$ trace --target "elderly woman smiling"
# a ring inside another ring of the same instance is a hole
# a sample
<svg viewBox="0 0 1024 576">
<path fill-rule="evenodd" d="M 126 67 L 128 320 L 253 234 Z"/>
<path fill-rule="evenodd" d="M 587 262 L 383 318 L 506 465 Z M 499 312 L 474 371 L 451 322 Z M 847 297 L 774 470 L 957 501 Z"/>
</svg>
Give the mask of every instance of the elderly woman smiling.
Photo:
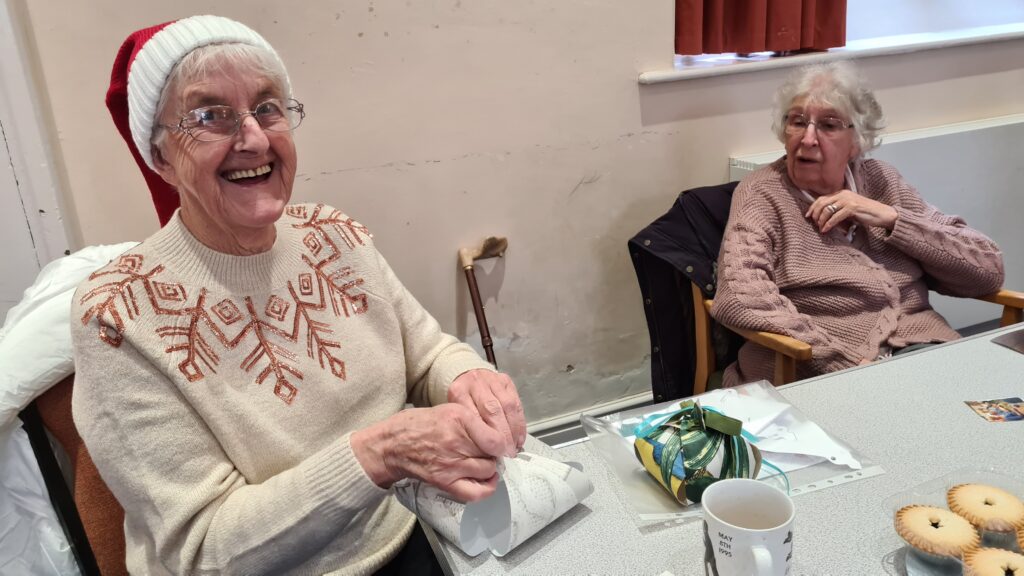
<svg viewBox="0 0 1024 576">
<path fill-rule="evenodd" d="M 1004 279 L 1002 256 L 996 244 L 955 216 L 946 216 L 925 202 L 892 166 L 862 156 L 877 144 L 882 114 L 878 101 L 849 63 L 803 67 L 776 92 L 773 128 L 786 149 L 786 156 L 747 177 L 736 189 L 718 263 L 718 288 L 711 314 L 724 325 L 789 335 L 812 345 L 813 359 L 798 366 L 798 377 L 806 377 L 869 362 L 917 344 L 947 341 L 960 337 L 928 303 L 928 288 L 956 296 L 976 296 L 998 291 Z M 774 359 L 769 350 L 748 341 L 740 350 L 737 362 L 727 368 L 723 381 L 727 386 L 771 377 Z"/>
<path fill-rule="evenodd" d="M 518 452 L 525 438 L 525 422 L 515 386 L 465 345 L 445 333 L 396 278 L 363 225 L 324 205 L 289 205 L 298 158 L 292 132 L 304 118 L 304 106 L 292 97 L 288 76 L 275 51 L 261 36 L 238 22 L 213 16 L 197 16 L 133 33 L 123 45 L 114 67 L 107 105 L 145 176 L 166 224 L 161 230 L 93 275 L 77 291 L 73 313 L 76 377 L 73 404 L 75 423 L 105 481 L 124 508 L 128 569 L 135 574 L 406 573 L 430 568 L 432 556 L 422 540 L 408 545 L 416 521 L 386 490 L 402 478 L 420 478 L 464 500 L 484 499 L 496 488 L 496 458 Z M 407 401 L 423 408 L 403 409 Z"/>
</svg>

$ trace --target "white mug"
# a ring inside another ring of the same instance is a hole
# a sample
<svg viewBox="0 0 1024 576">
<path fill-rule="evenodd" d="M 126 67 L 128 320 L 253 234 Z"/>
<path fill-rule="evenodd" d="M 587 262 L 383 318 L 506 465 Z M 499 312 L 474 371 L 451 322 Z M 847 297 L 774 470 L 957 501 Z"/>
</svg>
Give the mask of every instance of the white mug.
<svg viewBox="0 0 1024 576">
<path fill-rule="evenodd" d="M 795 509 L 792 500 L 780 490 L 762 482 L 750 479 L 724 479 L 711 484 L 702 494 L 702 504 L 704 513 L 705 572 L 707 576 L 784 576 L 790 573 L 792 553 L 793 524 Z"/>
</svg>

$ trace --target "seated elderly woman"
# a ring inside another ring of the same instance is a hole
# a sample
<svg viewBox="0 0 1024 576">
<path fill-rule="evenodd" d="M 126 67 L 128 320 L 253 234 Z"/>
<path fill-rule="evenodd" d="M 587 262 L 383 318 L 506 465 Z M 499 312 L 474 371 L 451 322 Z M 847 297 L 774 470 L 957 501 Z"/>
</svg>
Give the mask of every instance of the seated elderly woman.
<svg viewBox="0 0 1024 576">
<path fill-rule="evenodd" d="M 114 68 L 107 104 L 162 209 L 181 201 L 162 229 L 91 276 L 76 292 L 73 315 L 76 381 L 73 399 L 74 420 L 100 473 L 124 509 L 128 571 L 137 574 L 401 573 L 430 566 L 432 558 L 420 531 L 416 548 L 427 558 L 408 557 L 416 519 L 393 499 L 388 487 L 402 478 L 420 478 L 463 500 L 480 500 L 495 491 L 497 458 L 519 451 L 525 438 L 525 422 L 515 386 L 466 346 L 447 334 L 403 286 L 376 249 L 366 228 L 338 210 L 322 205 L 289 205 L 298 158 L 292 134 L 304 115 L 303 105 L 293 99 L 288 76 L 274 49 L 252 29 L 226 18 L 197 16 L 136 32 L 123 44 Z M 424 408 L 403 410 L 407 401 Z"/>
<path fill-rule="evenodd" d="M 711 315 L 726 326 L 779 333 L 811 344 L 814 358 L 797 366 L 800 378 L 867 363 L 917 344 L 943 342 L 960 337 L 927 301 L 929 288 L 955 296 L 976 296 L 997 292 L 1004 280 L 1002 256 L 994 242 L 971 228 L 959 217 L 945 215 L 924 201 L 890 164 L 862 156 L 877 145 L 882 113 L 876 98 L 849 63 L 803 67 L 776 92 L 773 130 L 785 146 L 786 156 L 746 177 L 735 190 L 718 263 L 718 288 Z M 768 349 L 747 341 L 722 378 L 726 386 L 772 377 L 774 358 Z"/>
</svg>

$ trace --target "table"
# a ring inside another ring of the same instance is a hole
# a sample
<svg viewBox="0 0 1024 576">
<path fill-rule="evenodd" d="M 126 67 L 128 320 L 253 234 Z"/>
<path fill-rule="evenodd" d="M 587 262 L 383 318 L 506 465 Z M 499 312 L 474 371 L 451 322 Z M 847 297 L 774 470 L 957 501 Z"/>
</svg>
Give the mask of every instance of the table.
<svg viewBox="0 0 1024 576">
<path fill-rule="evenodd" d="M 965 406 L 964 401 L 1024 396 L 1024 355 L 990 342 L 995 335 L 1022 328 L 1019 324 L 876 363 L 790 384 L 777 389 L 791 404 L 886 470 L 886 474 L 795 497 L 796 510 L 793 570 L 794 575 L 858 575 L 887 574 L 882 564 L 887 553 L 891 556 L 892 514 L 883 504 L 886 498 L 912 487 L 963 468 L 993 468 L 1007 475 L 1024 480 L 1024 422 L 989 423 Z M 639 528 L 620 492 L 618 482 L 586 441 L 556 450 L 563 461 L 580 461 L 595 484 L 595 491 L 585 501 L 503 558 L 486 553 L 471 559 L 443 541 L 435 549 L 443 568 L 457 574 L 661 574 L 666 571 L 676 575 L 704 574 L 700 522 Z"/>
</svg>

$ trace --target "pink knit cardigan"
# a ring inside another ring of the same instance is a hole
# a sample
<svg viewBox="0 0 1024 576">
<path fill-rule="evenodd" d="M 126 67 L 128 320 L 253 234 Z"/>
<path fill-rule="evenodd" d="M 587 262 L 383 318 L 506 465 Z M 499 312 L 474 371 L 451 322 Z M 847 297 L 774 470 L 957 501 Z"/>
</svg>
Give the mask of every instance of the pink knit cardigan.
<svg viewBox="0 0 1024 576">
<path fill-rule="evenodd" d="M 735 191 L 718 263 L 718 287 L 711 315 L 723 325 L 789 335 L 812 345 L 813 359 L 797 364 L 800 379 L 845 368 L 878 356 L 882 346 L 901 347 L 923 342 L 943 342 L 960 337 L 928 303 L 928 289 L 951 295 L 969 297 L 993 293 L 1001 287 L 1004 279 L 1002 254 L 992 240 L 967 226 L 962 217 L 944 215 L 925 202 L 892 166 L 877 160 L 858 160 L 851 166 L 859 194 L 895 207 L 899 216 L 892 233 L 877 227 L 858 227 L 851 243 L 838 228 L 823 235 L 804 215 L 810 203 L 788 178 L 783 158 L 745 178 Z M 772 377 L 774 360 L 772 351 L 747 341 L 740 350 L 738 360 L 727 368 L 723 381 L 728 386 Z"/>
</svg>

